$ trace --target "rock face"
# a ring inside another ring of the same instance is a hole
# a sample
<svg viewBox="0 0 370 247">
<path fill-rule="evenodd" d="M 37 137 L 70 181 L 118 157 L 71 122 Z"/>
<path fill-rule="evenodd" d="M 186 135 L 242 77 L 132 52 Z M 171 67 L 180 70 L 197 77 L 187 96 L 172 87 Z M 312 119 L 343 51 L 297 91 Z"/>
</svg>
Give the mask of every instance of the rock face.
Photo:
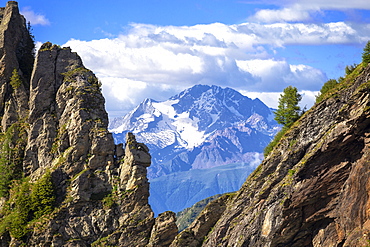
<svg viewBox="0 0 370 247">
<path fill-rule="evenodd" d="M 148 247 L 163 246 L 163 247 L 168 246 L 171 244 L 177 234 L 178 230 L 176 223 L 176 214 L 170 211 L 166 211 L 158 216 L 155 221 L 155 224 L 153 228 L 149 242 Z"/>
<path fill-rule="evenodd" d="M 1 66 L 0 71 L 0 111 L 2 118 L 0 158 L 0 191 L 1 195 L 0 246 L 147 246 L 151 240 L 157 246 L 169 246 L 177 233 L 174 214 L 169 213 L 162 215 L 156 220 L 148 203 L 149 187 L 146 168 L 150 166 L 151 158 L 147 146 L 137 142 L 133 134 L 128 133 L 126 137 L 127 142 L 124 149 L 123 144 L 115 145 L 112 136 L 107 130 L 108 120 L 99 81 L 91 71 L 85 68 L 79 56 L 68 48 L 61 48 L 48 42 L 42 45 L 34 61 L 27 56 L 32 54 L 33 42 L 23 16 L 19 14 L 17 2 L 10 1 L 5 8 L 1 8 L 0 43 Z"/>
<path fill-rule="evenodd" d="M 33 63 L 33 51 L 34 45 L 25 21 L 24 17 L 19 14 L 18 5 L 15 1 L 9 1 L 5 8 L 0 8 L 0 21 L 1 19 L 0 29 L 0 111 L 2 118 L 1 124 L 4 131 L 19 118 L 24 118 L 28 108 L 29 84 Z M 20 84 L 14 87 L 9 83 L 13 70 L 17 71 L 19 75 L 23 80 Z"/>
<path fill-rule="evenodd" d="M 230 201 L 234 194 L 226 194 L 213 201 L 211 201 L 197 218 L 197 220 L 193 222 L 190 226 L 179 234 L 172 243 L 171 246 L 201 246 L 210 229 L 212 229 L 217 221 L 226 209 L 227 203 Z"/>
<path fill-rule="evenodd" d="M 195 226 L 203 222 L 208 213 L 204 210 L 192 225 L 178 236 L 171 246 L 183 246 L 183 241 L 190 239 L 198 240 L 194 245 L 211 246 L 348 246 L 368 246 L 370 239 L 370 194 L 369 190 L 370 180 L 369 158 L 370 150 L 370 67 L 361 64 L 336 88 L 331 91 L 321 103 L 317 104 L 298 120 L 258 168 L 251 174 L 235 197 L 228 202 L 226 208 L 213 227 L 209 227 L 201 243 L 194 230 Z M 210 220 L 212 224 L 215 220 L 212 216 Z"/>
</svg>

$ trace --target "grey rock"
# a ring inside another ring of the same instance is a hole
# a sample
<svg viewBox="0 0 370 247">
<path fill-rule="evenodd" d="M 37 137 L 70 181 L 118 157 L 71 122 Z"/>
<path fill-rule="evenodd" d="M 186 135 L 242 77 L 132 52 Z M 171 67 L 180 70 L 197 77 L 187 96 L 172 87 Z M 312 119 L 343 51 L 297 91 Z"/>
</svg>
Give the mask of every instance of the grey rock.
<svg viewBox="0 0 370 247">
<path fill-rule="evenodd" d="M 159 215 L 155 220 L 155 223 L 152 229 L 152 230 L 149 242 L 148 247 L 162 246 L 165 247 L 170 245 L 174 239 L 177 234 L 178 230 L 176 223 L 176 214 L 170 211 L 167 211 Z"/>
</svg>

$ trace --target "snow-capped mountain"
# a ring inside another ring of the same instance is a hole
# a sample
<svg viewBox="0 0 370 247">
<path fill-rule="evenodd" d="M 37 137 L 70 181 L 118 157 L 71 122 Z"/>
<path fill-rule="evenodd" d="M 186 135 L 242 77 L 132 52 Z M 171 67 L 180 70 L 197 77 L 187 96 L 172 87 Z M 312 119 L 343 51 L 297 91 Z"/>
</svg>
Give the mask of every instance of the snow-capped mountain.
<svg viewBox="0 0 370 247">
<path fill-rule="evenodd" d="M 114 119 L 110 125 L 110 130 L 114 135 L 116 142 L 124 142 L 125 135 L 129 130 L 136 135 L 137 140 L 144 143 L 150 147 L 153 160 L 149 173 L 150 178 L 156 177 L 173 172 L 185 170 L 192 168 L 207 168 L 234 162 L 243 161 L 240 156 L 248 152 L 261 152 L 278 129 L 278 125 L 273 119 L 271 110 L 258 99 L 253 100 L 228 87 L 224 89 L 217 86 L 196 85 L 172 97 L 168 101 L 158 102 L 151 99 L 146 99 L 132 111 L 123 117 Z M 183 152 L 189 153 L 191 157 L 184 157 Z"/>
<path fill-rule="evenodd" d="M 152 183 L 158 178 L 162 176 L 175 173 L 181 178 L 181 172 L 197 169 L 207 169 L 230 164 L 251 164 L 251 158 L 262 153 L 264 148 L 271 140 L 274 135 L 280 128 L 273 118 L 272 110 L 258 99 L 251 99 L 230 88 L 223 88 L 216 86 L 196 85 L 172 97 L 168 100 L 160 102 L 150 99 L 145 100 L 133 110 L 123 117 L 114 119 L 110 124 L 110 129 L 117 143 L 124 142 L 125 135 L 129 131 L 135 133 L 137 141 L 145 143 L 149 147 L 152 158 L 152 165 L 148 169 L 148 176 Z M 219 194 L 227 191 L 218 191 Z M 153 190 L 151 194 L 157 194 Z"/>
</svg>

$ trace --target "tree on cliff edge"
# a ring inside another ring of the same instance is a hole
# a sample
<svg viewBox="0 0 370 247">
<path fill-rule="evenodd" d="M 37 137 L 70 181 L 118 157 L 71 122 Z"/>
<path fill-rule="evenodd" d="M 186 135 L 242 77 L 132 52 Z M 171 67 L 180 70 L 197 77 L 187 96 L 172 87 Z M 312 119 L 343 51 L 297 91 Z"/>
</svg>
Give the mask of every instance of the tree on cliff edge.
<svg viewBox="0 0 370 247">
<path fill-rule="evenodd" d="M 280 95 L 278 109 L 274 112 L 275 116 L 275 120 L 280 124 L 284 125 L 284 127 L 289 127 L 299 118 L 301 114 L 301 110 L 298 104 L 302 98 L 302 97 L 298 92 L 297 88 L 296 87 L 288 86 L 288 87 L 284 89 L 283 93 Z"/>
<path fill-rule="evenodd" d="M 369 64 L 370 62 L 370 41 L 368 41 L 363 51 L 362 58 L 363 63 L 365 63 L 365 65 Z"/>
</svg>

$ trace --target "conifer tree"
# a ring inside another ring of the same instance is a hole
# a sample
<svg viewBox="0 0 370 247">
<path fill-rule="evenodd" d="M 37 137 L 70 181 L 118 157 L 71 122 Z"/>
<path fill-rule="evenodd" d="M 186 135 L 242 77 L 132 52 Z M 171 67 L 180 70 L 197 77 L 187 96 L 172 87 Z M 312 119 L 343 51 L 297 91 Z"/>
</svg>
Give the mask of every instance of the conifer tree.
<svg viewBox="0 0 370 247">
<path fill-rule="evenodd" d="M 41 217 L 41 216 L 52 212 L 54 203 L 56 198 L 55 197 L 54 187 L 51 178 L 51 174 L 48 170 L 45 175 L 38 180 L 33 186 L 31 195 L 32 207 L 32 208 L 34 212 L 34 217 L 37 218 Z"/>
<path fill-rule="evenodd" d="M 365 47 L 363 51 L 362 58 L 363 63 L 365 63 L 365 65 L 369 64 L 370 62 L 370 42 L 369 40 Z"/>
<path fill-rule="evenodd" d="M 298 104 L 302 98 L 302 97 L 298 92 L 297 88 L 296 87 L 288 86 L 288 87 L 284 89 L 283 94 L 280 95 L 278 109 L 274 112 L 275 116 L 275 120 L 280 124 L 284 125 L 284 127 L 289 127 L 299 118 L 301 114 L 301 110 Z"/>
<path fill-rule="evenodd" d="M 18 75 L 18 70 L 16 69 L 14 69 L 12 73 L 12 75 L 10 79 L 10 83 L 14 91 L 15 90 L 21 85 L 22 81 L 22 80 L 19 74 Z"/>
</svg>

